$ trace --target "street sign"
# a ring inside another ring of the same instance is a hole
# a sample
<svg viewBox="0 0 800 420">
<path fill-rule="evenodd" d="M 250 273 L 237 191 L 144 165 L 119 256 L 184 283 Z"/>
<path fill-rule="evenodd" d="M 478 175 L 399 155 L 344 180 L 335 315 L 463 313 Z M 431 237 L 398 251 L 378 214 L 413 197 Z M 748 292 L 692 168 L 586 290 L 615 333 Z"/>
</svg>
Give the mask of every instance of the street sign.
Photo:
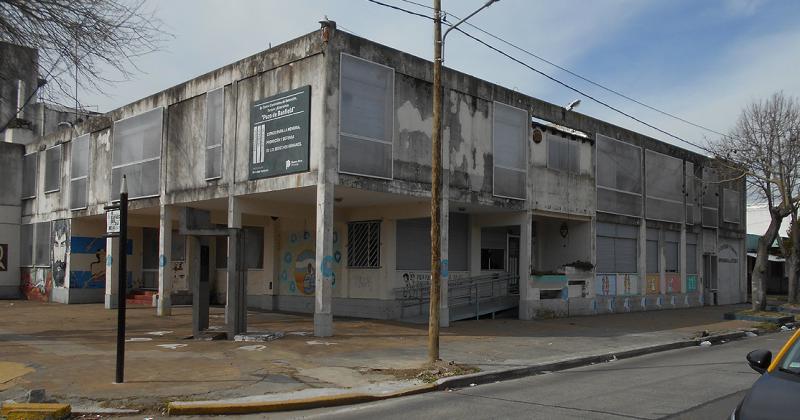
<svg viewBox="0 0 800 420">
<path fill-rule="evenodd" d="M 111 234 L 120 232 L 120 211 L 121 210 L 117 209 L 107 211 L 106 215 L 107 229 L 107 233 Z"/>
</svg>

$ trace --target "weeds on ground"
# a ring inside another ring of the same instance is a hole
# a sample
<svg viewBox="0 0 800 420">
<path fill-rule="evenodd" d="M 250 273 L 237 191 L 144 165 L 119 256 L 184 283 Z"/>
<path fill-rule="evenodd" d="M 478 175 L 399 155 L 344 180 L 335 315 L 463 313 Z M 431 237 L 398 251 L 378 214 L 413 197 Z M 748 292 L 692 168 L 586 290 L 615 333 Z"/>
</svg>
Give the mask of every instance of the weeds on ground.
<svg viewBox="0 0 800 420">
<path fill-rule="evenodd" d="M 437 381 L 438 379 L 475 373 L 481 371 L 477 367 L 465 365 L 461 365 L 453 361 L 448 362 L 442 361 L 437 362 L 420 369 L 374 369 L 373 371 L 394 376 L 399 379 L 417 379 L 427 383 L 432 383 Z"/>
</svg>

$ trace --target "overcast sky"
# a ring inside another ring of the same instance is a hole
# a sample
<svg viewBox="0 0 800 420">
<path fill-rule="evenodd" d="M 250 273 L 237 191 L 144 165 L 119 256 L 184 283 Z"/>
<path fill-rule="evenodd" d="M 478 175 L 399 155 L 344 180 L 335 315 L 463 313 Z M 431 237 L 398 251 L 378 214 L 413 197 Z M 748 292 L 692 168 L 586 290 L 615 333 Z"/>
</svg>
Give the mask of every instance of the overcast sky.
<svg viewBox="0 0 800 420">
<path fill-rule="evenodd" d="M 724 133 L 730 129 L 743 105 L 781 90 L 790 95 L 800 96 L 800 1 L 780 0 L 591 0 L 501 0 L 470 20 L 474 25 L 590 79 L 650 105 Z M 223 1 L 207 0 L 151 1 L 172 36 L 160 51 L 137 60 L 144 73 L 108 89 L 106 96 L 84 92 L 81 102 L 97 106 L 100 111 L 108 111 L 296 37 L 315 30 L 324 16 L 336 21 L 340 29 L 428 59 L 432 57 L 432 21 L 361 0 Z M 687 148 L 692 148 L 605 108 L 454 32 L 448 38 L 444 65 L 556 104 L 565 104 L 574 99 L 583 99 L 578 111 Z M 716 136 L 661 115 L 613 95 L 483 35 L 465 28 L 540 70 L 671 133 L 699 143 Z M 443 0 L 444 10 L 463 17 L 483 4 L 485 0 Z M 430 10 L 399 0 L 380 1 L 430 15 Z M 432 0 L 418 0 L 427 5 Z"/>
</svg>

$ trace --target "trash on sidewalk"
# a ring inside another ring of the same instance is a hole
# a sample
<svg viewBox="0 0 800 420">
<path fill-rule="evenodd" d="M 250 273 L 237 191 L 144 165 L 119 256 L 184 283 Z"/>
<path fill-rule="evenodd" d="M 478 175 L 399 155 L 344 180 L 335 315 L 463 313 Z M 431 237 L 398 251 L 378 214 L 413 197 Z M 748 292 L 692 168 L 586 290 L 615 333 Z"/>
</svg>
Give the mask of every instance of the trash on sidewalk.
<svg viewBox="0 0 800 420">
<path fill-rule="evenodd" d="M 706 340 L 707 341 L 702 341 L 699 345 L 702 347 L 708 347 L 712 345 L 712 343 L 711 342 Z"/>
</svg>

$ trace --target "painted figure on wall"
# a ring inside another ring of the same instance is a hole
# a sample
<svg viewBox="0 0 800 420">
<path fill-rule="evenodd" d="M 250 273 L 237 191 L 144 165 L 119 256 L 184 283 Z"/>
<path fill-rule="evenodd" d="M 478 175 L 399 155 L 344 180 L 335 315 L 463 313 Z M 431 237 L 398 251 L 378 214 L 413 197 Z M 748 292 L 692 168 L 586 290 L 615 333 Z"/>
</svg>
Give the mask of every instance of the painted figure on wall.
<svg viewBox="0 0 800 420">
<path fill-rule="evenodd" d="M 33 300 L 45 302 L 49 301 L 52 288 L 52 277 L 49 269 L 35 268 L 21 268 L 21 290 L 24 297 L 29 300 Z"/>
<path fill-rule="evenodd" d="M 314 236 L 308 231 L 301 232 L 291 232 L 287 234 L 288 243 L 282 246 L 282 254 L 280 280 L 288 290 L 288 294 L 313 295 L 316 290 L 316 276 L 321 272 L 324 276 L 326 271 L 325 264 L 318 265 L 316 261 L 315 240 Z M 333 255 L 329 257 L 330 271 L 329 276 L 334 287 L 336 287 L 337 274 L 340 270 L 342 256 L 339 249 L 341 245 L 339 241 L 338 232 L 334 230 L 333 235 Z"/>
<path fill-rule="evenodd" d="M 52 222 L 51 235 L 51 253 L 53 283 L 55 287 L 65 287 L 68 253 L 69 255 L 69 220 L 57 220 Z"/>
<path fill-rule="evenodd" d="M 106 239 L 102 237 L 88 237 L 71 235 L 69 251 L 70 267 L 69 288 L 94 289 L 101 289 L 105 287 L 106 258 Z"/>
</svg>

